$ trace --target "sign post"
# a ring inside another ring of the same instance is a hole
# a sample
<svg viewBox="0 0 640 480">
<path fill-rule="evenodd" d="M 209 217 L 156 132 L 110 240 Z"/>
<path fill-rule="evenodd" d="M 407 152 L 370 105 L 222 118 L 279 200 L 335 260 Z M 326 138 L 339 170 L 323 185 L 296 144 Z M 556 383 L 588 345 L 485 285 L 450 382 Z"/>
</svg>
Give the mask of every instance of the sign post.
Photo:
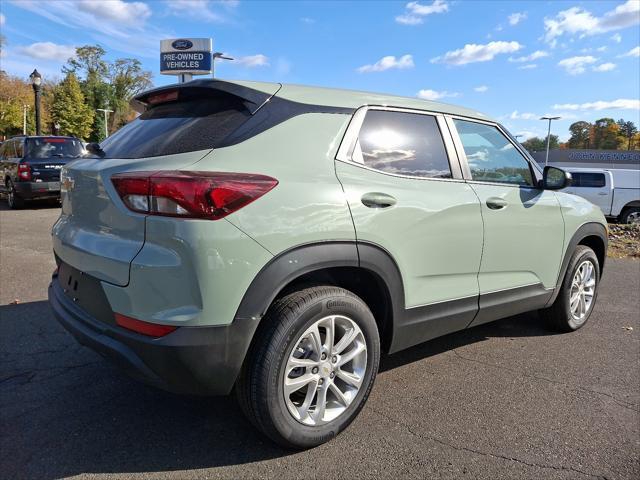
<svg viewBox="0 0 640 480">
<path fill-rule="evenodd" d="M 212 38 L 181 38 L 179 39 L 171 39 L 161 40 L 160 67 L 160 73 L 167 75 L 178 75 L 180 83 L 191 81 L 193 75 L 207 75 L 212 73 Z"/>
</svg>

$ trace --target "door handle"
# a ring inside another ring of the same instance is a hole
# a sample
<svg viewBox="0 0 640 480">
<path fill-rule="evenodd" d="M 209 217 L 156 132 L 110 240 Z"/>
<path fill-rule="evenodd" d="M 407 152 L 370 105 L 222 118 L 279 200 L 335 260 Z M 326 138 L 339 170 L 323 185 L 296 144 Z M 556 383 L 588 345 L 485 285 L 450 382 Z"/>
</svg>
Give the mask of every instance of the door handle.
<svg viewBox="0 0 640 480">
<path fill-rule="evenodd" d="M 606 192 L 599 192 L 598 195 L 603 196 L 605 196 L 609 194 Z"/>
<path fill-rule="evenodd" d="M 489 209 L 495 210 L 499 210 L 504 208 L 508 205 L 507 201 L 501 198 L 497 197 L 491 197 L 486 200 L 486 204 Z"/>
<path fill-rule="evenodd" d="M 387 194 L 378 192 L 370 192 L 365 194 L 361 197 L 361 201 L 366 207 L 373 208 L 387 208 L 392 206 L 396 204 L 397 200 L 393 197 Z"/>
</svg>

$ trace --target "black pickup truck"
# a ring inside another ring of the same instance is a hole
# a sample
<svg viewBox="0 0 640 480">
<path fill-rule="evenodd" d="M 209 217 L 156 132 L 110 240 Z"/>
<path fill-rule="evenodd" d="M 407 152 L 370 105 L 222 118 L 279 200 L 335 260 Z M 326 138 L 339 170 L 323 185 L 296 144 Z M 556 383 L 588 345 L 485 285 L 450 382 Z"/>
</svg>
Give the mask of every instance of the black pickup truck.
<svg viewBox="0 0 640 480">
<path fill-rule="evenodd" d="M 24 206 L 25 200 L 46 199 L 55 199 L 60 197 L 60 170 L 66 163 L 82 156 L 85 152 L 82 141 L 75 137 L 59 136 L 17 136 L 9 139 L 0 145 L 0 172 L 3 180 L 0 185 L 0 190 L 4 191 L 10 208 L 16 209 Z"/>
</svg>

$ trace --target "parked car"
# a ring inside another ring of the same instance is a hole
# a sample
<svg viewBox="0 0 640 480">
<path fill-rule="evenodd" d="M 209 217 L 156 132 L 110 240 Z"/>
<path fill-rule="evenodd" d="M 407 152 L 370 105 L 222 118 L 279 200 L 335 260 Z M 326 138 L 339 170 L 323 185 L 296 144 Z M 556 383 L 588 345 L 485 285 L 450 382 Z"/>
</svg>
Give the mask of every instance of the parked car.
<svg viewBox="0 0 640 480">
<path fill-rule="evenodd" d="M 564 168 L 571 173 L 573 179 L 572 184 L 564 189 L 564 192 L 578 195 L 599 206 L 605 216 L 621 223 L 640 223 L 640 170 L 632 169 L 570 168 Z"/>
<path fill-rule="evenodd" d="M 5 141 L 0 147 L 0 168 L 3 180 L 0 185 L 0 189 L 5 193 L 9 207 L 14 209 L 23 207 L 26 200 L 53 199 L 60 198 L 60 170 L 68 162 L 81 156 L 84 152 L 81 141 L 75 137 L 55 136 L 16 136 Z"/>
<path fill-rule="evenodd" d="M 393 353 L 442 335 L 531 310 L 538 310 L 555 329 L 568 332 L 584 326 L 593 311 L 607 250 L 607 225 L 601 210 L 580 197 L 557 192 L 570 182 L 567 173 L 551 166 L 541 171 L 502 125 L 473 110 L 422 100 L 359 92 L 252 82 L 228 82 L 208 79 L 154 89 L 138 96 L 135 103 L 145 112 L 99 145 L 91 145 L 92 157 L 73 162 L 62 170 L 62 212 L 51 233 L 57 265 L 49 290 L 49 301 L 58 320 L 82 343 L 108 357 L 138 379 L 175 392 L 236 395 L 245 414 L 266 436 L 290 448 L 309 448 L 327 441 L 346 428 L 362 409 L 372 387 L 382 353 Z"/>
</svg>

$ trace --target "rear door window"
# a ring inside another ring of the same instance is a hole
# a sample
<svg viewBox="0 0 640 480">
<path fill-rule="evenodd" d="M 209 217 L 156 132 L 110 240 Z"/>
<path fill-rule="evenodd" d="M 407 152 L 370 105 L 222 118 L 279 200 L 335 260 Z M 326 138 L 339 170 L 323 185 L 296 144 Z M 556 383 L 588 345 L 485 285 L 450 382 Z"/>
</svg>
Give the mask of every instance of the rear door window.
<svg viewBox="0 0 640 480">
<path fill-rule="evenodd" d="M 452 177 L 449 161 L 436 118 L 431 115 L 379 110 L 371 110 L 367 113 L 359 133 L 353 160 L 373 169 L 388 173 L 415 177 L 448 178 Z"/>
<path fill-rule="evenodd" d="M 573 181 L 571 187 L 577 187 L 600 188 L 606 185 L 605 173 L 587 172 L 571 172 Z"/>
<path fill-rule="evenodd" d="M 32 159 L 65 158 L 78 158 L 84 153 L 84 149 L 80 140 L 74 138 L 52 137 L 38 137 L 27 139 L 27 156 Z"/>
<path fill-rule="evenodd" d="M 100 144 L 107 158 L 141 158 L 168 155 L 214 148 L 241 125 L 250 117 L 250 112 L 239 98 L 229 95 L 219 95 L 207 97 L 189 98 L 184 100 L 174 101 L 153 106 L 109 137 Z"/>
</svg>

